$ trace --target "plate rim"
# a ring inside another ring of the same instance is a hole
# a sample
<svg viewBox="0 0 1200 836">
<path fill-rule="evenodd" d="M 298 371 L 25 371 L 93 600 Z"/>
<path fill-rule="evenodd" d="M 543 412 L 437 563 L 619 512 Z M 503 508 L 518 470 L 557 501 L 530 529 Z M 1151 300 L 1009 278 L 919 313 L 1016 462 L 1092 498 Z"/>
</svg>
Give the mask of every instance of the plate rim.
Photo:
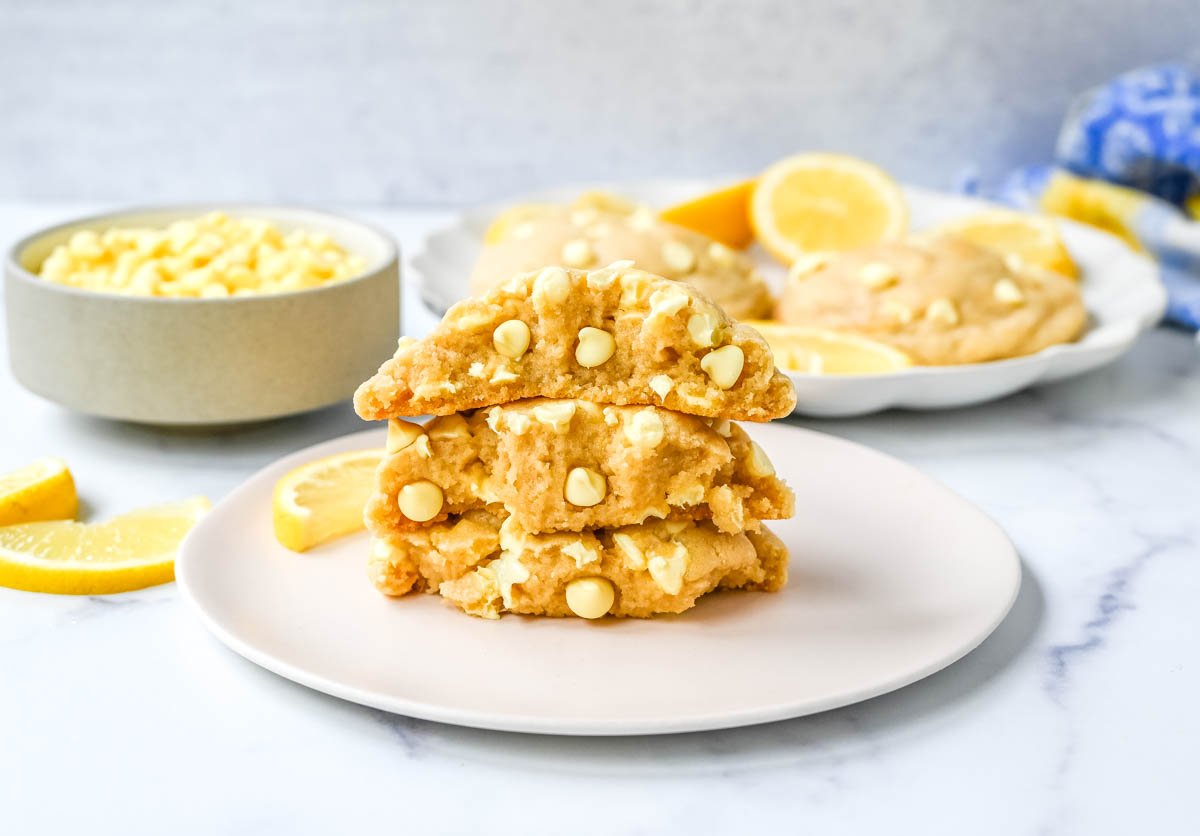
<svg viewBox="0 0 1200 836">
<path fill-rule="evenodd" d="M 813 715 L 866 701 L 909 686 L 953 665 L 978 648 L 1007 619 L 1021 590 L 1024 569 L 1018 550 L 1004 529 L 984 510 L 913 465 L 868 446 L 816 430 L 780 423 L 784 427 L 884 461 L 923 481 L 963 511 L 976 517 L 995 536 L 1014 575 L 1006 599 L 983 629 L 948 654 L 900 675 L 866 688 L 820 700 L 803 700 L 672 721 L 650 720 L 625 721 L 599 720 L 565 722 L 520 715 L 491 715 L 414 700 L 382 695 L 336 681 L 281 659 L 239 637 L 208 610 L 192 583 L 199 558 L 191 545 L 208 515 L 187 534 L 180 546 L 176 562 L 176 583 L 185 602 L 214 637 L 240 656 L 266 670 L 305 687 L 347 701 L 402 716 L 484 730 L 575 737 L 640 736 L 697 732 L 746 727 Z M 386 429 L 376 428 L 343 435 L 297 450 L 256 470 L 216 504 L 210 513 L 240 501 L 242 494 L 254 491 L 258 481 L 328 453 L 350 448 L 351 441 L 374 441 L 366 446 L 383 446 Z M 460 616 L 447 609 L 447 615 Z"/>
</svg>

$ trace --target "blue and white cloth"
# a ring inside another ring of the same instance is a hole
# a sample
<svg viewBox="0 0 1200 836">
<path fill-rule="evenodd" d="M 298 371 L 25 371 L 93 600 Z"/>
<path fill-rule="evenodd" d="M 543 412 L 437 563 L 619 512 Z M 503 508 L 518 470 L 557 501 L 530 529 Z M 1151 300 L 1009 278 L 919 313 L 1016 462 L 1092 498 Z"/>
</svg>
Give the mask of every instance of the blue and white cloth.
<svg viewBox="0 0 1200 836">
<path fill-rule="evenodd" d="M 1017 208 L 1035 211 L 1056 167 L 1086 178 L 1099 179 L 1139 189 L 1148 196 L 1131 221 L 1132 231 L 1159 262 L 1169 298 L 1166 320 L 1200 331 L 1200 223 L 1190 220 L 1178 206 L 1190 197 L 1200 194 L 1200 73 L 1183 64 L 1164 64 L 1134 70 L 1079 96 L 1069 108 L 1057 142 L 1055 165 L 1030 166 L 1014 171 L 992 190 L 968 189 Z"/>
</svg>

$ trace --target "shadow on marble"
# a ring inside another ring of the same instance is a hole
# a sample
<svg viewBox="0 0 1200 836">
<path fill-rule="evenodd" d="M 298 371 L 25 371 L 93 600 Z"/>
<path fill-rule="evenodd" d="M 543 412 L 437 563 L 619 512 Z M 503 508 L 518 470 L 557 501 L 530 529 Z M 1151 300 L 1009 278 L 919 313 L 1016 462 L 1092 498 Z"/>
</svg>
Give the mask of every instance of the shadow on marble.
<svg viewBox="0 0 1200 836">
<path fill-rule="evenodd" d="M 236 669 L 236 676 L 260 680 L 255 687 L 286 690 L 287 700 L 310 705 L 304 710 L 369 735 L 371 727 L 382 727 L 407 757 L 445 757 L 512 768 L 562 771 L 577 774 L 650 775 L 654 774 L 693 775 L 834 762 L 881 747 L 898 739 L 919 737 L 971 710 L 972 701 L 995 679 L 1002 676 L 1034 638 L 1043 619 L 1044 595 L 1032 571 L 1024 564 L 1022 583 L 1012 611 L 996 631 L 973 652 L 944 670 L 897 691 L 847 707 L 792 720 L 728 730 L 669 735 L 612 737 L 566 737 L 477 730 L 410 718 L 351 703 L 296 685 L 228 651 L 209 635 L 210 647 Z"/>
</svg>

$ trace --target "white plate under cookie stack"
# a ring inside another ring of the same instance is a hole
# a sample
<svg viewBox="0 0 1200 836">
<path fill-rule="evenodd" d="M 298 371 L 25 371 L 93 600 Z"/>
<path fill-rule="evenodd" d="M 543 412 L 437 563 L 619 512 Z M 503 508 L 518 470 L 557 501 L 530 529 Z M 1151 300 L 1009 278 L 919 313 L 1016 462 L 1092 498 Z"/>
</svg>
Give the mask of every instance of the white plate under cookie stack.
<svg viewBox="0 0 1200 836">
<path fill-rule="evenodd" d="M 436 593 L 472 615 L 495 618 L 505 612 L 595 618 L 608 614 L 640 617 L 687 610 L 704 594 L 719 588 L 778 590 L 787 580 L 787 551 L 760 521 L 792 516 L 793 494 L 776 476 L 767 455 L 734 421 L 768 421 L 791 412 L 795 397 L 790 382 L 775 370 L 768 346 L 753 330 L 732 323 L 722 310 L 693 288 L 618 263 L 593 271 L 552 268 L 522 275 L 482 297 L 456 304 L 426 340 L 402 340 L 396 354 L 357 392 L 355 407 L 365 419 L 390 420 L 388 447 L 366 515 L 372 535 L 371 576 L 382 593 L 399 596 L 415 590 Z M 403 419 L 425 414 L 438 416 L 423 426 Z"/>
</svg>

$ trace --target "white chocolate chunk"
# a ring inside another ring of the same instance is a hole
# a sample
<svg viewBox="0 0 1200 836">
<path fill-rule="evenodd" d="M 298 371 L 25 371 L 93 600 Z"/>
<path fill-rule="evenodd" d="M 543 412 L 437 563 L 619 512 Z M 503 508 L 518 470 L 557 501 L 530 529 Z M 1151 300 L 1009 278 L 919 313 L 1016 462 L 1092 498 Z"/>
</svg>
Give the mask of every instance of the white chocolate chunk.
<svg viewBox="0 0 1200 836">
<path fill-rule="evenodd" d="M 741 348 L 735 345 L 728 345 L 709 352 L 702 358 L 700 363 L 701 367 L 715 384 L 720 388 L 726 390 L 735 385 L 742 373 L 745 360 L 744 354 Z"/>
<path fill-rule="evenodd" d="M 924 315 L 927 320 L 940 322 L 950 326 L 958 325 L 960 318 L 953 301 L 946 298 L 936 298 L 928 306 Z"/>
<path fill-rule="evenodd" d="M 674 384 L 671 378 L 663 374 L 652 376 L 648 382 L 649 388 L 663 401 L 673 388 Z"/>
<path fill-rule="evenodd" d="M 421 426 L 399 419 L 390 419 L 388 423 L 388 433 L 386 447 L 386 453 L 392 454 L 409 447 L 418 437 L 423 435 L 423 430 Z"/>
<path fill-rule="evenodd" d="M 687 324 L 687 329 L 693 341 L 698 347 L 705 348 L 715 346 L 718 342 L 717 337 L 720 321 L 715 312 L 711 310 L 703 310 L 692 314 L 689 318 Z"/>
<path fill-rule="evenodd" d="M 895 267 L 885 262 L 870 262 L 863 266 L 858 273 L 859 278 L 865 286 L 872 290 L 880 290 L 885 289 L 897 283 L 901 277 Z"/>
<path fill-rule="evenodd" d="M 673 550 L 669 555 L 657 555 L 650 558 L 646 564 L 653 580 L 665 592 L 672 595 L 678 595 L 682 588 L 684 576 L 688 567 L 688 555 L 685 547 L 678 543 L 672 542 Z"/>
<path fill-rule="evenodd" d="M 755 442 L 751 442 L 751 451 L 749 456 L 746 461 L 747 470 L 751 476 L 758 478 L 763 478 L 773 476 L 776 471 L 763 449 Z"/>
<path fill-rule="evenodd" d="M 668 286 L 654 292 L 650 297 L 650 317 L 659 316 L 670 316 L 687 307 L 691 300 L 689 296 L 681 287 L 673 286 Z"/>
<path fill-rule="evenodd" d="M 570 295 L 571 285 L 569 274 L 560 267 L 547 267 L 540 272 L 534 282 L 532 294 L 535 301 L 543 300 L 552 304 L 559 305 L 565 302 Z"/>
<path fill-rule="evenodd" d="M 577 568 L 581 568 L 589 563 L 600 561 L 600 554 L 596 548 L 590 547 L 580 540 L 571 543 L 561 548 L 561 552 L 565 555 L 574 559 Z"/>
<path fill-rule="evenodd" d="M 634 570 L 644 570 L 646 566 L 646 559 L 644 554 L 630 535 L 618 532 L 613 534 L 613 542 L 621 552 L 628 567 Z"/>
<path fill-rule="evenodd" d="M 577 409 L 575 401 L 565 400 L 563 401 L 554 401 L 536 405 L 532 410 L 534 417 L 539 423 L 551 427 L 556 434 L 566 434 Z"/>
<path fill-rule="evenodd" d="M 630 443 L 643 448 L 654 449 L 662 442 L 664 435 L 664 426 L 660 416 L 651 409 L 644 409 L 633 414 L 623 428 L 623 433 Z"/>
<path fill-rule="evenodd" d="M 1004 304 L 1019 305 L 1023 304 L 1025 300 L 1024 295 L 1018 285 L 1010 279 L 1004 278 L 995 282 L 993 286 L 993 295 L 996 300 Z"/>
</svg>

